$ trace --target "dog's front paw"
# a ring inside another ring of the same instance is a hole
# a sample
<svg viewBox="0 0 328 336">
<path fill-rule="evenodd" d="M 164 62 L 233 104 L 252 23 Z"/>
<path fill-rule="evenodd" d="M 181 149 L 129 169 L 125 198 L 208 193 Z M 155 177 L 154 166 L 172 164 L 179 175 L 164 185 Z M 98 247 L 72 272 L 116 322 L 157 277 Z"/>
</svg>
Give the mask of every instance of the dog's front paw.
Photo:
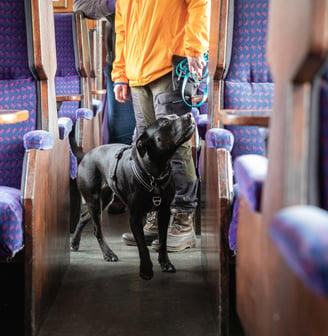
<svg viewBox="0 0 328 336">
<path fill-rule="evenodd" d="M 176 272 L 176 270 L 174 266 L 171 262 L 166 262 L 164 263 L 160 263 L 161 268 L 163 272 L 174 273 Z"/>
<path fill-rule="evenodd" d="M 104 259 L 105 261 L 114 262 L 118 261 L 118 257 L 114 252 L 110 251 L 111 252 L 104 253 Z"/>
<path fill-rule="evenodd" d="M 150 280 L 152 279 L 154 274 L 153 271 L 153 267 L 152 263 L 151 263 L 147 265 L 143 264 L 140 264 L 140 272 L 139 274 L 142 279 L 146 280 Z"/>
<path fill-rule="evenodd" d="M 171 263 L 169 258 L 167 252 L 160 252 L 159 254 L 158 261 L 160 265 L 163 272 L 174 273 L 176 272 L 176 270 L 173 264 Z"/>
<path fill-rule="evenodd" d="M 77 251 L 79 250 L 80 240 L 76 239 L 72 239 L 71 243 L 71 247 L 73 251 Z"/>
</svg>

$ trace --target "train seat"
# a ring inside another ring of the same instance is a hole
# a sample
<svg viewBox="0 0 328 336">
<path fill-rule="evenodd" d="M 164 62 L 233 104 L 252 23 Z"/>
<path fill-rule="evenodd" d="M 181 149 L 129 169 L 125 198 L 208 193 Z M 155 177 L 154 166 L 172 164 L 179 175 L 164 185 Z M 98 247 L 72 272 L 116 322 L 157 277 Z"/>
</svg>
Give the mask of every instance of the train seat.
<svg viewBox="0 0 328 336">
<path fill-rule="evenodd" d="M 328 256 L 327 252 L 328 240 L 328 212 L 317 207 L 301 205 L 286 208 L 278 212 L 273 219 L 270 226 L 270 234 L 280 254 L 291 269 L 311 291 L 322 297 L 328 297 Z"/>
<path fill-rule="evenodd" d="M 69 261 L 69 194 L 69 170 L 68 139 L 60 140 L 58 134 L 58 122 L 54 86 L 55 63 L 48 62 L 55 51 L 53 23 L 51 15 L 52 5 L 48 2 L 37 2 L 29 0 L 12 0 L 0 2 L 0 21 L 4 23 L 0 39 L 0 110 L 28 110 L 28 119 L 0 124 L 0 268 L 1 272 L 0 287 L 0 319 L 3 330 L 11 330 L 11 334 L 24 335 L 36 335 L 55 297 Z M 41 12 L 44 20 L 32 20 L 32 18 L 39 17 Z"/>
<path fill-rule="evenodd" d="M 243 172 L 260 168 L 256 158 L 248 156 L 236 160 L 235 165 L 236 180 L 242 188 L 240 198 L 237 238 L 237 310 L 246 334 L 257 335 L 314 335 L 327 333 L 328 327 L 325 311 L 328 309 L 327 292 L 327 268 L 325 256 L 327 249 L 327 210 L 325 203 L 327 184 L 324 177 L 327 170 L 327 155 L 323 149 L 327 144 L 327 104 L 325 100 L 326 74 L 324 64 L 327 60 L 327 43 L 322 38 L 327 31 L 327 18 L 322 9 L 327 7 L 328 2 L 324 0 L 313 1 L 307 0 L 286 2 L 278 0 L 270 2 L 270 11 L 267 48 L 268 60 L 275 82 L 274 104 L 270 122 L 270 135 L 268 147 L 268 166 L 262 168 L 260 187 L 258 191 L 260 203 L 255 204 L 250 201 L 251 189 Z M 295 17 L 281 29 L 282 22 L 291 16 Z M 256 182 L 257 177 L 253 176 L 251 181 Z M 307 17 L 306 23 L 301 19 Z"/>
<path fill-rule="evenodd" d="M 73 121 L 73 131 L 75 135 L 76 144 L 84 153 L 101 144 L 101 129 L 99 123 L 99 119 L 101 119 L 100 111 L 102 110 L 100 102 L 92 99 L 91 70 L 91 56 L 89 34 L 86 21 L 82 12 L 76 13 L 66 13 L 56 12 L 54 15 L 55 24 L 57 67 L 55 79 L 58 110 L 58 117 L 70 117 Z M 78 108 L 83 108 L 81 111 L 77 112 Z M 69 140 L 73 140 L 72 136 Z"/>
<path fill-rule="evenodd" d="M 230 150 L 220 147 L 219 142 L 216 149 L 209 145 L 207 135 L 203 150 L 204 156 L 201 169 L 202 176 L 205 213 L 202 218 L 205 233 L 201 236 L 204 249 L 204 263 L 209 271 L 210 280 L 218 298 L 217 303 L 222 322 L 220 328 L 221 334 L 229 334 L 229 312 L 233 311 L 234 299 L 234 274 L 236 247 L 236 224 L 238 219 L 239 205 L 238 190 L 240 189 L 236 184 L 234 161 L 241 155 L 250 154 L 266 155 L 266 140 L 272 107 L 274 86 L 273 79 L 266 58 L 266 49 L 269 1 L 224 0 L 217 2 L 212 2 L 212 8 L 220 13 L 218 20 L 212 17 L 211 28 L 218 29 L 218 37 L 211 42 L 209 66 L 213 80 L 210 84 L 212 95 L 209 100 L 207 133 L 223 128 L 233 135 L 233 146 Z M 213 261 L 213 246 L 218 246 L 216 252 L 220 257 L 216 267 Z M 211 269 L 219 269 L 215 280 L 211 273 Z M 213 43 L 217 45 L 216 55 L 211 50 Z"/>
<path fill-rule="evenodd" d="M 79 75 L 76 66 L 76 60 L 74 48 L 73 29 L 73 16 L 70 12 L 69 14 L 55 14 L 56 53 L 57 59 L 57 69 L 55 78 L 56 90 L 56 95 L 59 96 L 63 95 L 66 96 L 72 95 L 73 96 L 77 96 L 81 95 L 81 84 Z M 74 119 L 76 109 L 80 107 L 80 98 L 75 101 L 63 101 L 60 105 L 58 113 L 60 118 L 63 116 L 68 117 L 72 116 Z"/>
<path fill-rule="evenodd" d="M 19 251 L 23 248 L 23 210 L 21 200 L 21 185 L 24 153 L 25 153 L 23 137 L 26 133 L 36 129 L 37 117 L 37 100 L 36 83 L 28 66 L 28 58 L 26 28 L 23 6 L 17 6 L 16 10 L 17 16 L 17 20 L 10 20 L 11 24 L 6 25 L 6 34 L 1 34 L 0 40 L 0 44 L 2 52 L 0 56 L 0 108 L 6 110 L 14 110 L 27 109 L 29 113 L 28 120 L 15 124 L 0 125 L 0 200 L 0 225 L 1 229 L 0 242 L 0 256 L 4 258 L 12 258 Z M 8 17 L 12 17 L 13 11 L 9 4 L 3 4 L 3 20 Z"/>
<path fill-rule="evenodd" d="M 56 12 L 54 16 L 56 41 L 57 69 L 55 78 L 58 114 L 59 118 L 70 118 L 72 121 L 72 129 L 69 135 L 70 174 L 71 180 L 70 186 L 71 208 L 71 231 L 73 231 L 79 219 L 80 211 L 80 194 L 77 188 L 75 180 L 77 173 L 77 166 L 83 155 L 92 148 L 101 144 L 101 119 L 102 103 L 97 100 L 92 100 L 91 69 L 91 55 L 90 48 L 89 33 L 86 20 L 82 12 L 76 13 L 68 13 Z"/>
</svg>

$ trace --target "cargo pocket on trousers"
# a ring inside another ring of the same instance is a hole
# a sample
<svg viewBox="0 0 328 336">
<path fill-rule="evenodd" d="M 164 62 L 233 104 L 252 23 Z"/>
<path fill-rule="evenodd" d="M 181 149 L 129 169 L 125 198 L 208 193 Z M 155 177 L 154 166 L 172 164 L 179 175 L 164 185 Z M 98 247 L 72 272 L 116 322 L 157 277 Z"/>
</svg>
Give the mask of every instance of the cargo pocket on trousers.
<svg viewBox="0 0 328 336">
<path fill-rule="evenodd" d="M 191 112 L 191 107 L 185 104 L 181 96 L 181 91 L 165 91 L 159 93 L 155 95 L 154 99 L 154 103 L 156 118 L 158 118 L 164 115 L 175 114 L 180 116 L 186 113 Z"/>
</svg>

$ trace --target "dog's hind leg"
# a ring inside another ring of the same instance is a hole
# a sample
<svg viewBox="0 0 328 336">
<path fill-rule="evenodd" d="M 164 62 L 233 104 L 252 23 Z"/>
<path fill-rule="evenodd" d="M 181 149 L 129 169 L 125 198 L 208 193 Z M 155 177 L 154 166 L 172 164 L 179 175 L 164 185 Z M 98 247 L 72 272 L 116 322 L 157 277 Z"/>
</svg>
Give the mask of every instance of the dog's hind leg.
<svg viewBox="0 0 328 336">
<path fill-rule="evenodd" d="M 153 275 L 153 266 L 144 236 L 143 230 L 142 219 L 142 215 L 140 214 L 137 215 L 131 212 L 130 217 L 130 223 L 131 229 L 133 233 L 137 244 L 140 260 L 140 269 L 139 274 L 142 279 L 147 280 L 152 279 Z"/>
<path fill-rule="evenodd" d="M 91 217 L 89 213 L 88 209 L 86 206 L 82 206 L 81 209 L 80 219 L 77 225 L 72 238 L 71 242 L 71 246 L 72 250 L 77 251 L 78 251 L 80 243 L 81 237 L 82 232 L 87 223 L 88 223 L 91 221 Z"/>
<path fill-rule="evenodd" d="M 170 217 L 170 211 L 166 209 L 159 209 L 158 214 L 158 224 L 159 244 L 159 248 L 158 261 L 160 265 L 163 272 L 175 273 L 176 271 L 175 267 L 174 266 L 171 262 L 168 256 L 167 249 L 167 237 L 168 225 Z"/>
<path fill-rule="evenodd" d="M 79 172 L 78 183 L 80 191 L 85 200 L 88 207 L 88 211 L 90 215 L 94 228 L 94 234 L 96 237 L 103 255 L 105 261 L 117 261 L 118 259 L 117 255 L 112 251 L 106 242 L 103 235 L 101 223 L 102 219 L 101 216 L 102 208 L 102 204 L 105 205 L 106 201 L 102 202 L 102 198 L 103 194 L 102 186 L 103 182 L 100 173 L 93 165 L 91 168 L 86 165 L 79 167 Z M 90 178 L 91 175 L 94 178 Z"/>
</svg>

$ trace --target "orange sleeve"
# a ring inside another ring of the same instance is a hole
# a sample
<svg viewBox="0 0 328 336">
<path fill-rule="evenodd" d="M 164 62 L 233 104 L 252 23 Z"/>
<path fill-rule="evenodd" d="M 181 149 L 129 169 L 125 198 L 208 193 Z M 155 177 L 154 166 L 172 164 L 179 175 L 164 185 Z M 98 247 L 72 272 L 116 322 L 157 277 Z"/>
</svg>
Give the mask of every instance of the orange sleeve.
<svg viewBox="0 0 328 336">
<path fill-rule="evenodd" d="M 113 82 L 119 82 L 128 83 L 128 80 L 126 76 L 125 61 L 124 53 L 125 35 L 125 31 L 122 17 L 120 7 L 119 0 L 116 4 L 115 25 L 116 36 L 115 53 L 115 59 L 113 63 L 112 78 Z"/>
<path fill-rule="evenodd" d="M 185 28 L 185 47 L 187 55 L 193 57 L 197 57 L 201 56 L 204 52 L 208 50 L 209 46 L 209 25 L 210 15 L 209 17 L 210 9 L 210 2 L 207 0 L 185 0 L 188 6 L 188 10 L 189 16 L 187 24 Z"/>
</svg>

